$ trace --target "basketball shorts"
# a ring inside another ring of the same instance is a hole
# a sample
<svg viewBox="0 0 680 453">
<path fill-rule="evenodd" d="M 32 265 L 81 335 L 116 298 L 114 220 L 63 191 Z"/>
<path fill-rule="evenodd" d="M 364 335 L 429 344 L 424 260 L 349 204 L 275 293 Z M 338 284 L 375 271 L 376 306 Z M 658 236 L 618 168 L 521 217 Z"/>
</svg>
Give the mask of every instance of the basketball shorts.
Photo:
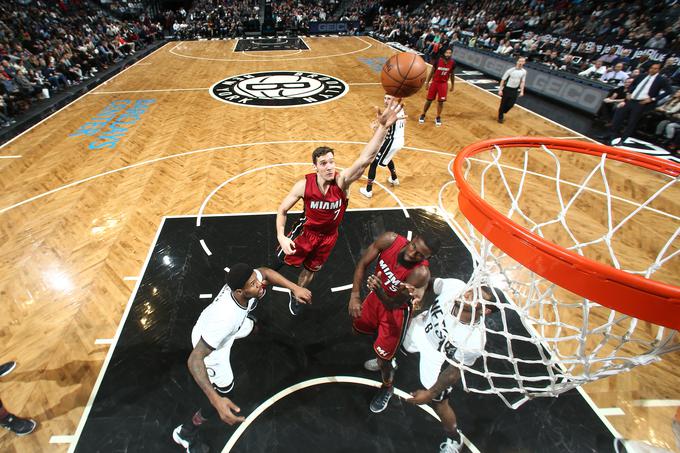
<svg viewBox="0 0 680 453">
<path fill-rule="evenodd" d="M 427 313 L 424 313 L 414 318 L 409 326 L 405 336 L 403 346 L 406 351 L 410 353 L 419 353 L 420 357 L 419 362 L 419 375 L 421 383 L 425 389 L 429 389 L 435 384 L 440 373 L 446 361 L 445 355 L 436 349 L 426 337 L 424 317 Z M 441 402 L 448 398 L 452 390 L 452 386 L 445 389 L 432 400 L 435 402 Z"/>
<path fill-rule="evenodd" d="M 279 248 L 278 255 L 283 262 L 289 266 L 300 267 L 302 264 L 308 270 L 312 272 L 318 272 L 328 259 L 334 247 L 338 237 L 338 232 L 331 234 L 321 234 L 302 228 L 298 228 L 294 227 L 289 236 L 295 242 L 295 249 L 294 253 L 290 255 L 286 255 Z M 296 228 L 300 234 L 296 235 Z"/>
<path fill-rule="evenodd" d="M 447 94 L 448 90 L 448 82 L 431 82 L 427 95 L 427 100 L 432 101 L 436 99 L 440 102 L 446 101 Z"/>
<path fill-rule="evenodd" d="M 382 144 L 375 158 L 379 165 L 383 167 L 387 166 L 394 156 L 404 145 L 404 141 L 403 128 L 401 131 L 388 134 Z"/>
<path fill-rule="evenodd" d="M 230 362 L 230 354 L 234 339 L 232 339 L 221 348 L 213 351 L 207 356 L 204 359 L 207 373 L 211 383 L 218 388 L 228 388 L 233 385 L 234 377 Z"/>
<path fill-rule="evenodd" d="M 227 393 L 233 388 L 234 382 L 234 377 L 232 368 L 230 362 L 230 355 L 231 349 L 235 340 L 248 336 L 252 331 L 254 327 L 254 321 L 250 318 L 246 318 L 236 334 L 222 347 L 213 351 L 203 359 L 209 379 L 217 391 L 221 393 Z M 192 340 L 198 341 L 198 339 L 194 338 Z"/>
<path fill-rule="evenodd" d="M 402 342 L 409 322 L 412 308 L 408 305 L 404 305 L 403 307 L 391 310 L 386 309 L 377 296 L 372 291 L 366 298 L 362 305 L 361 316 L 353 320 L 353 327 L 357 332 L 365 334 L 377 334 L 377 338 L 374 342 L 373 346 L 377 356 L 385 360 L 392 359 Z"/>
</svg>

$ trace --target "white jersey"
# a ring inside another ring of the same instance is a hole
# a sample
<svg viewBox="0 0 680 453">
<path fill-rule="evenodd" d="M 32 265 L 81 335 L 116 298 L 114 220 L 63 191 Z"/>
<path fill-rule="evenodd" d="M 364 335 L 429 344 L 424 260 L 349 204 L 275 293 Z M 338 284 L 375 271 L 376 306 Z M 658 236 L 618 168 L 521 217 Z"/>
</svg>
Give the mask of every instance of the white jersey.
<svg viewBox="0 0 680 453">
<path fill-rule="evenodd" d="M 418 316 L 421 320 L 427 340 L 434 349 L 445 354 L 448 359 L 470 366 L 481 356 L 485 346 L 486 338 L 484 326 L 480 323 L 473 325 L 462 323 L 452 313 L 454 300 L 462 295 L 467 285 L 463 281 L 455 279 L 441 279 L 442 285 L 441 291 L 432 306 L 425 312 Z"/>
<path fill-rule="evenodd" d="M 398 112 L 398 117 L 395 123 L 390 127 L 376 156 L 376 159 L 380 166 L 385 166 L 389 163 L 396 152 L 400 150 L 405 145 L 405 131 L 406 115 L 403 109 Z"/>
<path fill-rule="evenodd" d="M 230 287 L 225 284 L 219 293 L 214 299 L 212 303 L 205 308 L 199 317 L 192 331 L 192 343 L 195 348 L 201 338 L 212 348 L 216 351 L 222 348 L 230 347 L 234 338 L 244 322 L 249 312 L 253 310 L 257 304 L 257 298 L 251 298 L 248 302 L 248 308 L 242 307 L 234 298 Z M 258 280 L 263 281 L 262 275 L 256 268 L 255 272 Z"/>
</svg>

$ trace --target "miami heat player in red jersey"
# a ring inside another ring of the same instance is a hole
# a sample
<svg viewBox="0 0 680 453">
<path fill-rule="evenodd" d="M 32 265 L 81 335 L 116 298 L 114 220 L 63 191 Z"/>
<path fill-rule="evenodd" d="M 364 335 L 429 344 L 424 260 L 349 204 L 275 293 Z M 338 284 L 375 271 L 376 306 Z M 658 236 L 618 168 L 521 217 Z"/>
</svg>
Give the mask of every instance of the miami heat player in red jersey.
<svg viewBox="0 0 680 453">
<path fill-rule="evenodd" d="M 303 266 L 298 279 L 298 286 L 308 287 L 313 278 L 315 272 L 319 271 L 328 258 L 336 242 L 338 235 L 338 229 L 347 206 L 350 185 L 359 178 L 374 159 L 391 125 L 395 123 L 402 109 L 401 99 L 393 99 L 382 112 L 378 111 L 377 121 L 378 125 L 372 138 L 352 165 L 340 172 L 336 172 L 334 150 L 328 147 L 319 147 L 312 152 L 312 160 L 315 171 L 296 183 L 277 210 L 276 231 L 279 244 L 279 256 L 285 264 L 297 267 Z M 284 234 L 288 212 L 300 199 L 304 199 L 304 215 L 288 235 Z M 291 296 L 289 307 L 292 314 L 296 316 L 303 307 Z"/>
<path fill-rule="evenodd" d="M 452 50 L 448 47 L 444 52 L 443 56 L 435 59 L 428 77 L 427 84 L 428 90 L 427 99 L 424 105 L 423 111 L 419 119 L 420 124 L 424 123 L 426 114 L 432 102 L 437 98 L 437 116 L 435 119 L 435 126 L 441 126 L 441 115 L 443 108 L 443 104 L 446 100 L 447 94 L 448 82 L 449 78 L 451 82 L 450 88 L 450 92 L 454 92 L 454 86 L 455 78 L 454 76 L 455 62 L 452 57 Z"/>
<path fill-rule="evenodd" d="M 349 312 L 353 318 L 353 327 L 356 332 L 367 334 L 378 334 L 373 346 L 377 359 L 367 362 L 367 368 L 381 371 L 383 383 L 381 389 L 371 402 L 370 409 L 374 412 L 381 412 L 386 408 L 393 393 L 394 368 L 392 360 L 406 333 L 413 305 L 418 306 L 427 287 L 430 276 L 428 258 L 438 251 L 441 242 L 436 237 L 416 236 L 411 241 L 393 232 L 385 232 L 366 251 L 359 261 L 355 270 L 352 291 L 349 303 Z M 377 258 L 375 273 L 367 278 L 367 287 L 371 291 L 362 303 L 360 297 L 360 289 L 367 267 Z"/>
</svg>

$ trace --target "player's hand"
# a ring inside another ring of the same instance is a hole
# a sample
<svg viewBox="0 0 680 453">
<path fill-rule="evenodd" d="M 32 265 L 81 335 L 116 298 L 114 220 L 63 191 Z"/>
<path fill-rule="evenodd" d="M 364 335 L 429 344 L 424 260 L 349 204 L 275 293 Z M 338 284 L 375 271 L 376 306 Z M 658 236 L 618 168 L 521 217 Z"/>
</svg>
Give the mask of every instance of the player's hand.
<svg viewBox="0 0 680 453">
<path fill-rule="evenodd" d="M 426 84 L 426 89 L 430 90 L 429 89 L 431 85 L 431 81 L 428 81 Z"/>
<path fill-rule="evenodd" d="M 290 255 L 294 253 L 296 247 L 294 241 L 289 238 L 285 236 L 283 237 L 277 238 L 281 247 L 281 248 L 286 255 Z"/>
<path fill-rule="evenodd" d="M 437 395 L 433 395 L 431 391 L 423 389 L 419 389 L 411 393 L 412 398 L 407 398 L 405 402 L 416 405 L 426 404 L 432 401 L 432 399 Z"/>
<path fill-rule="evenodd" d="M 373 131 L 377 130 L 379 124 L 377 119 L 375 119 L 375 120 L 371 122 L 370 126 Z M 379 113 L 379 109 L 377 108 L 376 109 Z"/>
<path fill-rule="evenodd" d="M 503 91 L 504 90 L 500 89 L 499 88 L 498 95 L 502 97 L 503 95 Z"/>
<path fill-rule="evenodd" d="M 304 304 L 312 304 L 312 293 L 308 289 L 296 285 L 296 286 L 292 291 L 293 296 L 300 302 Z"/>
<path fill-rule="evenodd" d="M 351 296 L 348 309 L 349 313 L 352 318 L 357 318 L 361 316 L 361 301 L 359 297 L 357 296 Z"/>
<path fill-rule="evenodd" d="M 367 286 L 370 291 L 375 291 L 379 290 L 382 286 L 381 276 L 381 272 L 377 272 L 379 273 L 376 275 L 370 275 L 367 279 Z"/>
<path fill-rule="evenodd" d="M 450 87 L 449 91 L 452 92 L 454 91 L 454 84 L 451 84 Z"/>
<path fill-rule="evenodd" d="M 524 92 L 522 91 L 520 91 L 519 96 L 520 97 L 524 96 Z"/>
<path fill-rule="evenodd" d="M 403 106 L 401 98 L 393 98 L 385 108 L 383 112 L 378 109 L 377 116 L 377 120 L 379 124 L 386 128 L 390 127 L 391 125 L 395 123 L 398 118 L 398 114 L 403 110 Z"/>
<path fill-rule="evenodd" d="M 215 400 L 211 402 L 217 411 L 222 421 L 230 425 L 243 422 L 246 418 L 242 416 L 237 416 L 236 413 L 240 412 L 240 408 L 231 401 L 230 399 L 218 396 L 213 399 Z"/>
</svg>

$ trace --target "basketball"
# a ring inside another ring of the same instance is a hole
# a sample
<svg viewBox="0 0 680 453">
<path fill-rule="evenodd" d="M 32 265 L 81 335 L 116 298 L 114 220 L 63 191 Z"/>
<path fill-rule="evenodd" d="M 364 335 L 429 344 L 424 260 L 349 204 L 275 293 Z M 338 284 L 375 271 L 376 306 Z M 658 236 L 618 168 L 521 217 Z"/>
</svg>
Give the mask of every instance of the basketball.
<svg viewBox="0 0 680 453">
<path fill-rule="evenodd" d="M 386 94 L 401 98 L 411 96 L 420 90 L 426 81 L 427 73 L 427 67 L 425 62 L 419 55 L 409 52 L 403 52 L 392 56 L 387 61 L 383 66 L 381 74 L 381 82 Z"/>
</svg>

